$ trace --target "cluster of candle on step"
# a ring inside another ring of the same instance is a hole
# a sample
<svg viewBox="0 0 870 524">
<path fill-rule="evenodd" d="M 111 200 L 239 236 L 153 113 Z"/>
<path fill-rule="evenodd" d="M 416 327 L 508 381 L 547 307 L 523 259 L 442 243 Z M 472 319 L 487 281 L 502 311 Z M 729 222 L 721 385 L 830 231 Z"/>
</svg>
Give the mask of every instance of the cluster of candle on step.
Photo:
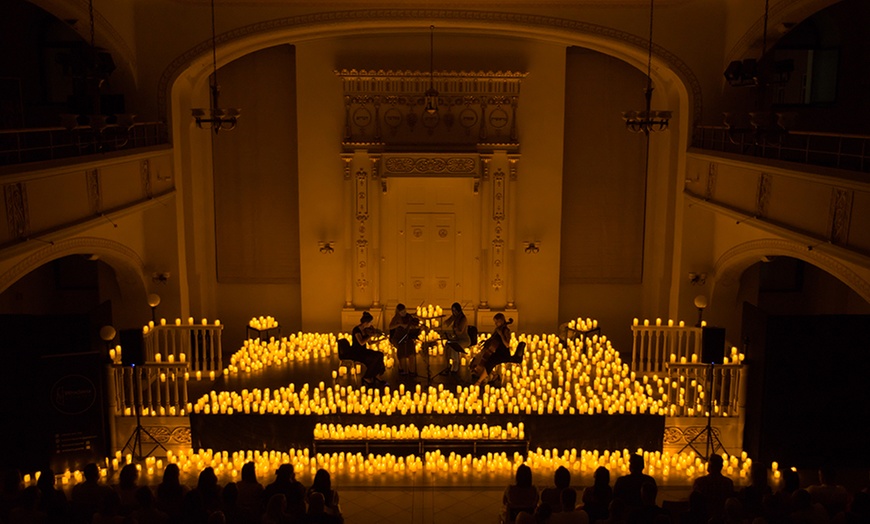
<svg viewBox="0 0 870 524">
<path fill-rule="evenodd" d="M 644 471 L 658 480 L 666 482 L 687 483 L 706 473 L 704 461 L 693 451 L 682 453 L 618 450 L 530 450 L 525 458 L 520 453 L 488 453 L 479 457 L 434 451 L 416 455 L 402 456 L 343 452 L 333 453 L 312 453 L 306 448 L 283 452 L 252 450 L 231 452 L 207 450 L 174 452 L 168 449 L 165 459 L 149 457 L 135 465 L 140 472 L 140 484 L 153 485 L 161 480 L 166 464 L 176 463 L 182 474 L 182 482 L 194 485 L 199 474 L 206 467 L 213 468 L 221 484 L 240 480 L 242 465 L 253 461 L 259 479 L 264 483 L 270 482 L 279 466 L 285 463 L 293 464 L 298 479 L 309 484 L 317 469 L 324 468 L 332 475 L 334 486 L 338 479 L 359 478 L 406 482 L 419 472 L 437 481 L 448 482 L 465 476 L 498 478 L 509 484 L 517 467 L 524 463 L 530 466 L 537 479 L 550 479 L 557 468 L 564 465 L 579 482 L 591 482 L 592 473 L 599 467 L 607 467 L 612 479 L 627 474 L 629 458 L 634 452 L 643 454 L 646 466 Z M 752 461 L 744 452 L 736 456 L 723 455 L 725 466 L 722 472 L 739 484 L 748 481 Z M 118 451 L 100 471 L 107 478 L 134 459 L 130 454 L 123 455 Z M 84 481 L 81 471 L 68 471 L 58 474 L 58 484 L 68 486 Z M 778 463 L 772 462 L 771 476 L 775 482 L 782 475 Z M 24 475 L 25 485 L 35 484 L 37 475 Z"/>
<path fill-rule="evenodd" d="M 259 330 L 263 330 L 272 329 L 278 327 L 279 325 L 277 321 L 274 317 L 270 316 L 261 316 L 259 317 L 254 317 L 249 321 L 248 326 L 254 329 Z"/>
<path fill-rule="evenodd" d="M 510 440 L 525 440 L 525 432 L 524 423 L 520 422 L 516 426 L 510 422 L 505 427 L 482 424 L 471 424 L 467 425 L 453 424 L 442 426 L 431 424 L 425 426 L 421 429 L 413 424 L 407 425 L 403 424 L 399 425 L 377 424 L 370 426 L 362 424 L 343 425 L 339 424 L 316 424 L 314 431 L 314 439 L 319 440 L 325 439 L 336 440 L 369 440 L 373 439 L 404 440 L 434 439 L 455 440 Z"/>
</svg>

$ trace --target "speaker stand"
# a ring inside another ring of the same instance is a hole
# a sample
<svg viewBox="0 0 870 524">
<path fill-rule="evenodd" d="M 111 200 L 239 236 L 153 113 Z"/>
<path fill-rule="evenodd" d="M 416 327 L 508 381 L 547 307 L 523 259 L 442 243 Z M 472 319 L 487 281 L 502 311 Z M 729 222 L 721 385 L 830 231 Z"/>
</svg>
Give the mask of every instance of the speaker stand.
<svg viewBox="0 0 870 524">
<path fill-rule="evenodd" d="M 133 408 L 136 419 L 136 425 L 130 436 L 121 450 L 123 456 L 128 448 L 136 461 L 140 461 L 152 455 L 158 448 L 166 452 L 166 448 L 151 434 L 141 425 L 141 414 L 139 406 L 139 402 L 141 382 L 140 372 L 136 372 L 135 365 L 132 368 L 135 380 L 134 395 L 134 403 Z M 154 446 L 148 453 L 143 455 L 142 448 L 142 436 L 143 434 L 150 438 L 154 442 Z"/>
<path fill-rule="evenodd" d="M 727 454 L 727 451 L 713 429 L 712 424 L 712 380 L 714 368 L 714 364 L 710 363 L 707 368 L 705 380 L 707 401 L 706 412 L 706 423 L 705 428 L 690 439 L 678 452 L 681 453 L 688 448 L 694 450 L 698 455 L 702 455 L 705 461 L 709 460 L 709 457 L 719 449 Z M 704 435 L 705 451 L 703 455 L 695 446 L 696 441 Z"/>
</svg>

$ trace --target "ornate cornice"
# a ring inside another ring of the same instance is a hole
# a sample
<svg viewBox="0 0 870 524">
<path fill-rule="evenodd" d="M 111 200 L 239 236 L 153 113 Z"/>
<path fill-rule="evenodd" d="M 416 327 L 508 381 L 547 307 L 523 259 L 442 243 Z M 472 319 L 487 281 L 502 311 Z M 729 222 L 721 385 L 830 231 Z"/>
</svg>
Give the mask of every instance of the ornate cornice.
<svg viewBox="0 0 870 524">
<path fill-rule="evenodd" d="M 367 9 L 357 10 L 323 12 L 264 21 L 237 28 L 215 36 L 218 48 L 253 35 L 281 31 L 364 23 L 369 21 L 381 24 L 385 22 L 408 20 L 464 21 L 488 24 L 494 26 L 519 26 L 539 31 L 542 36 L 555 29 L 572 33 L 594 35 L 607 39 L 627 43 L 639 49 L 646 49 L 649 43 L 645 37 L 608 27 L 581 21 L 553 17 L 516 13 L 451 9 Z M 158 85 L 158 112 L 168 121 L 168 96 L 172 83 L 197 58 L 207 54 L 212 44 L 211 40 L 205 40 L 178 56 L 165 68 Z M 693 108 L 693 121 L 701 120 L 702 106 L 702 93 L 700 84 L 689 66 L 673 53 L 658 45 L 653 45 L 653 53 L 657 59 L 665 63 L 684 82 L 690 94 Z"/>
</svg>

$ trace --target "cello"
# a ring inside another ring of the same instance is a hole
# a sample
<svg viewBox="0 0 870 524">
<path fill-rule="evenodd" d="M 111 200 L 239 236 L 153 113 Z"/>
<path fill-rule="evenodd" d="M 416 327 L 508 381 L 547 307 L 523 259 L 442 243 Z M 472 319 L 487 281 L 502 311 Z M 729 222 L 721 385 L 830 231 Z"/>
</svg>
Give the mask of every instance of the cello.
<svg viewBox="0 0 870 524">
<path fill-rule="evenodd" d="M 497 327 L 493 335 L 484 341 L 481 349 L 472 361 L 471 366 L 473 374 L 484 378 L 487 373 L 486 369 L 490 360 L 498 348 L 500 343 L 504 343 L 501 335 L 506 327 L 512 324 L 514 319 L 510 318 L 501 326 Z"/>
</svg>

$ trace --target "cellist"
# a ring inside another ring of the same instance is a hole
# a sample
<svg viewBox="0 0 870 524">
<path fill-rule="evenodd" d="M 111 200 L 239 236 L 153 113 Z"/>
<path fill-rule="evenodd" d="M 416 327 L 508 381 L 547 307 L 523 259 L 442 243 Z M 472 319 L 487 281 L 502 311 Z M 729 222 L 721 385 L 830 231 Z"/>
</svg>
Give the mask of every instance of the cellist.
<svg viewBox="0 0 870 524">
<path fill-rule="evenodd" d="M 508 362 L 521 363 L 523 358 L 524 344 L 518 347 L 515 354 L 511 355 L 510 350 L 511 332 L 509 326 L 514 320 L 507 321 L 502 313 L 497 313 L 494 317 L 495 328 L 492 334 L 486 341 L 477 359 L 478 361 L 472 371 L 480 376 L 474 385 L 480 385 L 488 381 L 493 370 L 497 365 Z"/>
</svg>

